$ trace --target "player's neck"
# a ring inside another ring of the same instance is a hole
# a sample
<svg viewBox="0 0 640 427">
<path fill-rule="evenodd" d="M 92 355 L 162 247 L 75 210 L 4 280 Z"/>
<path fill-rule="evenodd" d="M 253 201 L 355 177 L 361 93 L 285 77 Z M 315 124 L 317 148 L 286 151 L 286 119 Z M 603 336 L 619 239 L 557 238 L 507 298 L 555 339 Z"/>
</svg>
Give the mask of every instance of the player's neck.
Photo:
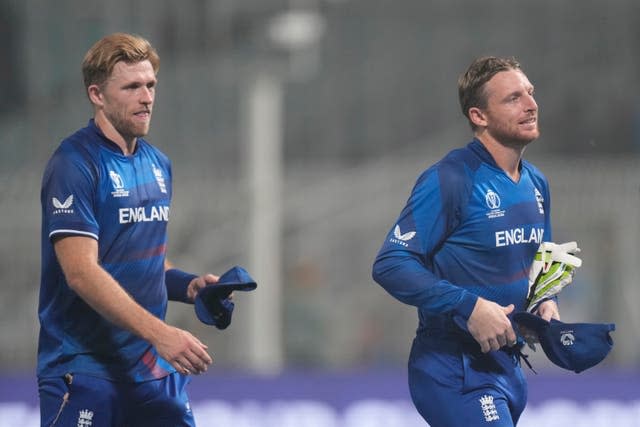
<svg viewBox="0 0 640 427">
<path fill-rule="evenodd" d="M 486 135 L 476 135 L 477 139 L 482 143 L 493 158 L 497 166 L 501 168 L 514 182 L 518 182 L 520 178 L 520 163 L 526 147 L 526 145 L 512 145 L 504 144 Z"/>
<path fill-rule="evenodd" d="M 129 137 L 125 138 L 122 134 L 118 132 L 110 121 L 102 114 L 97 113 L 94 118 L 94 121 L 96 125 L 108 139 L 115 143 L 122 151 L 124 155 L 128 156 L 133 154 L 135 150 L 137 142 L 137 137 Z"/>
</svg>

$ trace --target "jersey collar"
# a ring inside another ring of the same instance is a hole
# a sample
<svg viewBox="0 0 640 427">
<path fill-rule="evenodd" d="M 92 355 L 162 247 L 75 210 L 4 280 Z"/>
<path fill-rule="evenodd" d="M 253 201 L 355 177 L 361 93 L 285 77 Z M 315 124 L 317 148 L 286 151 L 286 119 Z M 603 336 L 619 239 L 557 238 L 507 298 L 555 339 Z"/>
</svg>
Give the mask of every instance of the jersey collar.
<svg viewBox="0 0 640 427">
<path fill-rule="evenodd" d="M 479 139 L 475 138 L 468 144 L 468 148 L 482 160 L 482 161 L 501 171 L 503 170 L 498 166 L 493 157 Z M 521 171 L 522 169 L 522 160 L 521 159 L 517 168 Z"/>
<path fill-rule="evenodd" d="M 89 122 L 87 127 L 99 137 L 98 140 L 103 143 L 106 148 L 113 152 L 124 156 L 121 148 L 114 142 L 105 136 L 101 129 L 96 125 L 94 118 L 90 118 Z M 131 154 L 134 155 L 138 152 L 138 148 L 142 139 L 138 137 L 134 152 Z"/>
</svg>

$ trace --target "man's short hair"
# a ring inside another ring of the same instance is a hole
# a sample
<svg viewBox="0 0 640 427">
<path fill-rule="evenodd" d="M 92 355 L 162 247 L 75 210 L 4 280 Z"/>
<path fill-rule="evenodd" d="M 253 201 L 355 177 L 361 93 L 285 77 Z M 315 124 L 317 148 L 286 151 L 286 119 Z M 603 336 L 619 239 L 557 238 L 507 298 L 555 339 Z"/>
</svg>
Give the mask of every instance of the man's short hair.
<svg viewBox="0 0 640 427">
<path fill-rule="evenodd" d="M 111 75 L 116 63 L 122 61 L 128 64 L 132 64 L 148 60 L 151 64 L 156 75 L 159 69 L 160 61 L 158 54 L 149 41 L 142 37 L 135 35 L 124 33 L 115 33 L 104 37 L 98 41 L 89 49 L 84 58 L 82 64 L 82 72 L 86 90 L 92 85 L 103 85 Z"/>
<path fill-rule="evenodd" d="M 459 77 L 458 82 L 458 90 L 460 106 L 464 115 L 469 119 L 469 109 L 473 107 L 486 108 L 487 102 L 487 96 L 484 89 L 485 84 L 496 74 L 503 71 L 514 70 L 521 70 L 520 64 L 514 57 L 508 58 L 501 58 L 493 56 L 486 56 L 478 58 L 471 63 L 466 72 Z M 475 131 L 475 125 L 469 120 L 471 126 Z"/>
</svg>

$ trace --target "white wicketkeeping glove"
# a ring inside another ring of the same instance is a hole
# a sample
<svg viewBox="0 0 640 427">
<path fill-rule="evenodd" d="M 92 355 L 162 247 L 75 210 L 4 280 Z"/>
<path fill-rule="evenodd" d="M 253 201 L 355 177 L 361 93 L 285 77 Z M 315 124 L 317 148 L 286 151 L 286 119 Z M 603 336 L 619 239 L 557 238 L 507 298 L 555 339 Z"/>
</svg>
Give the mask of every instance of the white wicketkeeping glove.
<svg viewBox="0 0 640 427">
<path fill-rule="evenodd" d="M 581 266 L 582 260 L 574 255 L 580 252 L 576 242 L 571 242 L 560 244 L 549 242 L 542 242 L 536 254 L 529 273 L 529 287 L 527 311 L 532 313 L 541 301 L 548 299 L 559 293 L 564 287 L 571 283 L 576 269 Z"/>
</svg>

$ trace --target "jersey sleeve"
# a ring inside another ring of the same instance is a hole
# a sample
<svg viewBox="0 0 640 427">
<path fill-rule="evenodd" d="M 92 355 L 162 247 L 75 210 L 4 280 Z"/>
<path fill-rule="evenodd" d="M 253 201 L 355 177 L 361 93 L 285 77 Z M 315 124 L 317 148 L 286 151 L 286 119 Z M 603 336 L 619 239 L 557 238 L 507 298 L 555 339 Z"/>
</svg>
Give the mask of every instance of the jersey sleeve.
<svg viewBox="0 0 640 427">
<path fill-rule="evenodd" d="M 57 235 L 82 235 L 91 237 L 97 240 L 99 235 L 99 226 L 96 219 L 95 202 L 96 174 L 91 162 L 77 153 L 65 150 L 61 147 L 52 157 L 47 166 L 44 173 L 41 193 L 41 201 L 43 213 L 43 229 L 48 235 L 50 239 Z"/>
<path fill-rule="evenodd" d="M 463 201 L 468 193 L 465 189 L 465 183 L 460 171 L 441 167 L 432 167 L 420 177 L 397 221 L 387 235 L 373 265 L 373 279 L 393 296 L 404 303 L 415 306 L 430 314 L 452 313 L 468 319 L 477 300 L 477 296 L 452 283 L 437 277 L 432 268 L 432 258 L 446 238 L 459 222 Z"/>
</svg>

